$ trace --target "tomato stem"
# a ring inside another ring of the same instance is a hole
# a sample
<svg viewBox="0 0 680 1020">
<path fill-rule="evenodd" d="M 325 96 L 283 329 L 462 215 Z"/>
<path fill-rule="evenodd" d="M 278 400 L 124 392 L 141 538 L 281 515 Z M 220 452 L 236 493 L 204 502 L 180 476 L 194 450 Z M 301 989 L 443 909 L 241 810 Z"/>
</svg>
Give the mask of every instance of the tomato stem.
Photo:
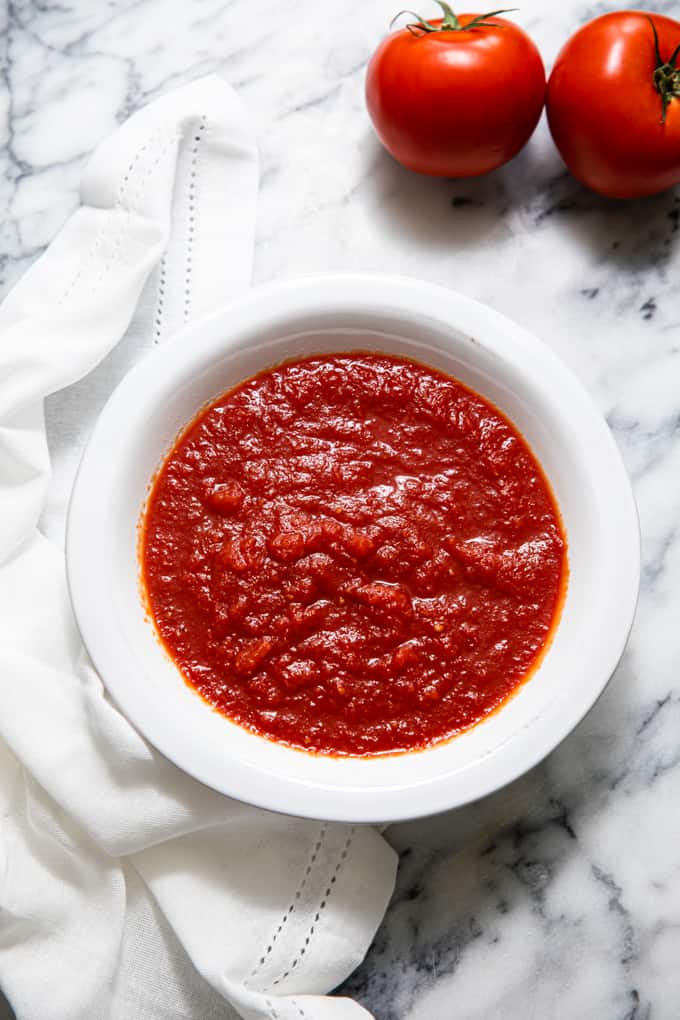
<svg viewBox="0 0 680 1020">
<path fill-rule="evenodd" d="M 390 27 L 394 25 L 395 21 L 404 14 L 410 15 L 416 19 L 416 23 L 407 25 L 406 28 L 414 34 L 419 30 L 426 33 L 450 31 L 466 31 L 482 27 L 501 27 L 496 23 L 485 20 L 503 14 L 513 12 L 518 8 L 496 10 L 475 16 L 472 20 L 465 25 L 461 24 L 459 19 L 449 4 L 443 0 L 435 0 L 442 10 L 443 16 L 440 24 L 434 24 L 411 10 L 402 10 L 391 20 Z"/>
<path fill-rule="evenodd" d="M 458 18 L 448 3 L 443 2 L 443 0 L 437 0 L 443 12 L 444 16 L 441 27 L 442 30 L 461 30 L 461 26 Z"/>
<path fill-rule="evenodd" d="M 658 34 L 654 21 L 647 15 L 647 19 L 652 27 L 657 65 L 653 74 L 654 87 L 661 97 L 662 110 L 661 123 L 665 124 L 668 106 L 673 98 L 680 98 L 680 70 L 675 66 L 680 50 L 680 42 L 675 48 L 668 61 L 664 61 L 661 55 Z"/>
</svg>

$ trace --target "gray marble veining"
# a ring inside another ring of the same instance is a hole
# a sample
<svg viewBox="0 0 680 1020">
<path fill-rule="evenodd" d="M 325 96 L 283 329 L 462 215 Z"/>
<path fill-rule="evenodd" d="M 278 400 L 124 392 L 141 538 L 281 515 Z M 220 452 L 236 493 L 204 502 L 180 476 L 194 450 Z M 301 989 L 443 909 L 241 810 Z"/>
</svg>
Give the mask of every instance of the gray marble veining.
<svg viewBox="0 0 680 1020">
<path fill-rule="evenodd" d="M 565 172 L 543 122 L 528 147 L 513 163 L 484 179 L 453 182 L 420 178 L 401 169 L 377 146 L 363 107 L 364 64 L 398 6 L 389 0 L 246 4 L 245 0 L 69 0 L 53 5 L 31 0 L 8 0 L 4 7 L 0 171 L 0 286 L 4 292 L 51 239 L 76 203 L 79 176 L 90 149 L 134 109 L 167 88 L 216 69 L 237 86 L 261 131 L 263 172 L 255 274 L 257 281 L 333 269 L 397 271 L 452 286 L 503 311 L 546 340 L 583 380 L 611 425 L 634 481 L 641 519 L 644 565 L 639 612 L 627 652 L 607 691 L 581 725 L 547 761 L 507 789 L 464 810 L 390 830 L 402 861 L 397 892 L 367 960 L 344 986 L 382 1020 L 511 1020 L 591 1018 L 599 1020 L 677 1020 L 680 1011 L 680 697 L 678 617 L 680 578 L 680 198 L 672 192 L 637 203 L 614 203 L 590 194 Z M 47 412 L 56 474 L 48 529 L 60 537 L 65 495 L 85 437 L 105 397 L 139 352 L 121 348 L 89 380 L 51 398 Z M 548 65 L 573 27 L 616 4 L 525 0 L 516 19 L 535 36 Z M 677 4 L 658 1 L 653 9 L 677 13 Z"/>
</svg>

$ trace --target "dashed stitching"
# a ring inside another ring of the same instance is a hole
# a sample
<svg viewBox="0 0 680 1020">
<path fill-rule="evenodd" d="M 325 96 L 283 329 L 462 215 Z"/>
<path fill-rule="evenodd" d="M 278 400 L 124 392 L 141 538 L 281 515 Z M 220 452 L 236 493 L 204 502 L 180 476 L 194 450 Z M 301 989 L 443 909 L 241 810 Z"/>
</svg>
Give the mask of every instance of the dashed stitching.
<svg viewBox="0 0 680 1020">
<path fill-rule="evenodd" d="M 280 1016 L 274 1007 L 270 999 L 266 998 L 265 1003 L 270 1013 L 271 1020 L 280 1020 Z M 291 1001 L 302 1020 L 307 1020 L 307 1015 L 297 1001 L 293 999 Z"/>
<path fill-rule="evenodd" d="M 284 981 L 297 966 L 306 952 L 321 916 L 326 906 L 339 875 L 347 859 L 356 831 L 356 827 L 352 826 L 327 887 L 306 937 L 297 955 L 284 973 L 272 983 L 274 988 Z"/>
<path fill-rule="evenodd" d="M 188 217 L 186 251 L 185 289 L 184 294 L 184 310 L 183 315 L 185 323 L 189 320 L 191 315 L 192 293 L 191 289 L 193 268 L 193 251 L 196 226 L 196 205 L 198 181 L 197 169 L 199 150 L 205 135 L 206 119 L 205 114 L 201 119 L 195 134 L 191 157 L 188 193 Z"/>
<path fill-rule="evenodd" d="M 80 268 L 62 294 L 58 304 L 63 304 L 71 294 L 77 285 L 103 241 L 109 229 L 109 225 L 113 213 L 121 209 L 129 184 L 137 165 L 146 151 L 162 134 L 165 129 L 164 125 L 156 130 L 136 153 L 130 163 L 126 172 L 120 182 L 116 197 L 115 203 L 106 220 L 101 226 L 88 252 L 84 258 Z"/>
<path fill-rule="evenodd" d="M 154 343 L 158 344 L 161 338 L 163 317 L 165 310 L 165 295 L 167 268 L 166 256 L 164 254 L 160 262 L 157 300 L 154 321 Z"/>
<path fill-rule="evenodd" d="M 91 285 L 91 289 L 94 293 L 105 276 L 110 270 L 115 260 L 120 257 L 123 238 L 130 225 L 133 212 L 139 212 L 145 191 L 155 169 L 164 158 L 169 148 L 175 144 L 176 140 L 174 136 L 169 136 L 164 139 L 154 162 L 149 165 L 137 183 L 135 190 L 129 195 L 125 219 L 112 239 L 112 249 L 105 261 L 97 277 Z M 130 178 L 127 174 L 124 179 L 126 184 Z M 122 208 L 119 201 L 116 208 Z"/>
<path fill-rule="evenodd" d="M 283 929 L 294 912 L 297 904 L 305 888 L 326 837 L 328 827 L 328 823 L 324 823 L 321 828 L 309 859 L 303 876 L 294 897 L 287 911 L 283 916 L 276 930 L 270 940 L 266 950 L 243 983 L 245 985 L 258 973 L 270 955 Z"/>
</svg>

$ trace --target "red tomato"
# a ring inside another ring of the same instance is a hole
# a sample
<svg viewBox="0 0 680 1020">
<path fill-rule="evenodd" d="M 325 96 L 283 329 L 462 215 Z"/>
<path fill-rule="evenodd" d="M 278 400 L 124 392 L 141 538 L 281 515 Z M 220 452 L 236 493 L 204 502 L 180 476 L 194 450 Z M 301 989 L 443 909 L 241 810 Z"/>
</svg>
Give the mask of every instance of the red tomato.
<svg viewBox="0 0 680 1020">
<path fill-rule="evenodd" d="M 404 166 L 425 174 L 450 177 L 467 177 L 485 174 L 513 158 L 528 141 L 540 117 L 545 95 L 545 72 L 539 52 L 527 34 L 511 22 L 491 15 L 453 14 L 447 4 L 441 4 L 445 18 L 411 25 L 388 36 L 377 49 L 368 66 L 366 85 L 367 107 L 379 138 L 388 151 Z"/>
<path fill-rule="evenodd" d="M 603 15 L 585 25 L 570 38 L 558 56 L 548 84 L 547 109 L 550 128 L 557 147 L 572 174 L 593 190 L 611 198 L 632 198 L 658 193 L 680 182 L 680 71 L 675 70 L 676 47 L 680 44 L 680 23 L 662 15 L 637 11 L 623 11 Z M 658 48 L 655 44 L 654 27 L 658 36 Z"/>
</svg>

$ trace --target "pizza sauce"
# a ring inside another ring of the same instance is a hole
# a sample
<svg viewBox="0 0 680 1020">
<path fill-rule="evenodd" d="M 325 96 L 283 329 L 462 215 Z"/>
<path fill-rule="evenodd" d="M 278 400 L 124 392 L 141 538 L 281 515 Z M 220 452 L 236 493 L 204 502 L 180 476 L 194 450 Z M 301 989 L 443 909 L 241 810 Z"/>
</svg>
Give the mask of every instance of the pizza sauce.
<svg viewBox="0 0 680 1020">
<path fill-rule="evenodd" d="M 140 551 L 145 598 L 160 638 L 186 680 L 217 710 L 253 732 L 292 746 L 330 755 L 368 755 L 422 748 L 466 730 L 504 703 L 537 663 L 557 617 L 566 576 L 566 545 L 555 500 L 539 465 L 517 430 L 493 405 L 458 382 L 424 365 L 380 354 L 352 353 L 317 356 L 280 365 L 239 385 L 202 412 L 177 441 L 153 483 L 141 532 Z"/>
</svg>

